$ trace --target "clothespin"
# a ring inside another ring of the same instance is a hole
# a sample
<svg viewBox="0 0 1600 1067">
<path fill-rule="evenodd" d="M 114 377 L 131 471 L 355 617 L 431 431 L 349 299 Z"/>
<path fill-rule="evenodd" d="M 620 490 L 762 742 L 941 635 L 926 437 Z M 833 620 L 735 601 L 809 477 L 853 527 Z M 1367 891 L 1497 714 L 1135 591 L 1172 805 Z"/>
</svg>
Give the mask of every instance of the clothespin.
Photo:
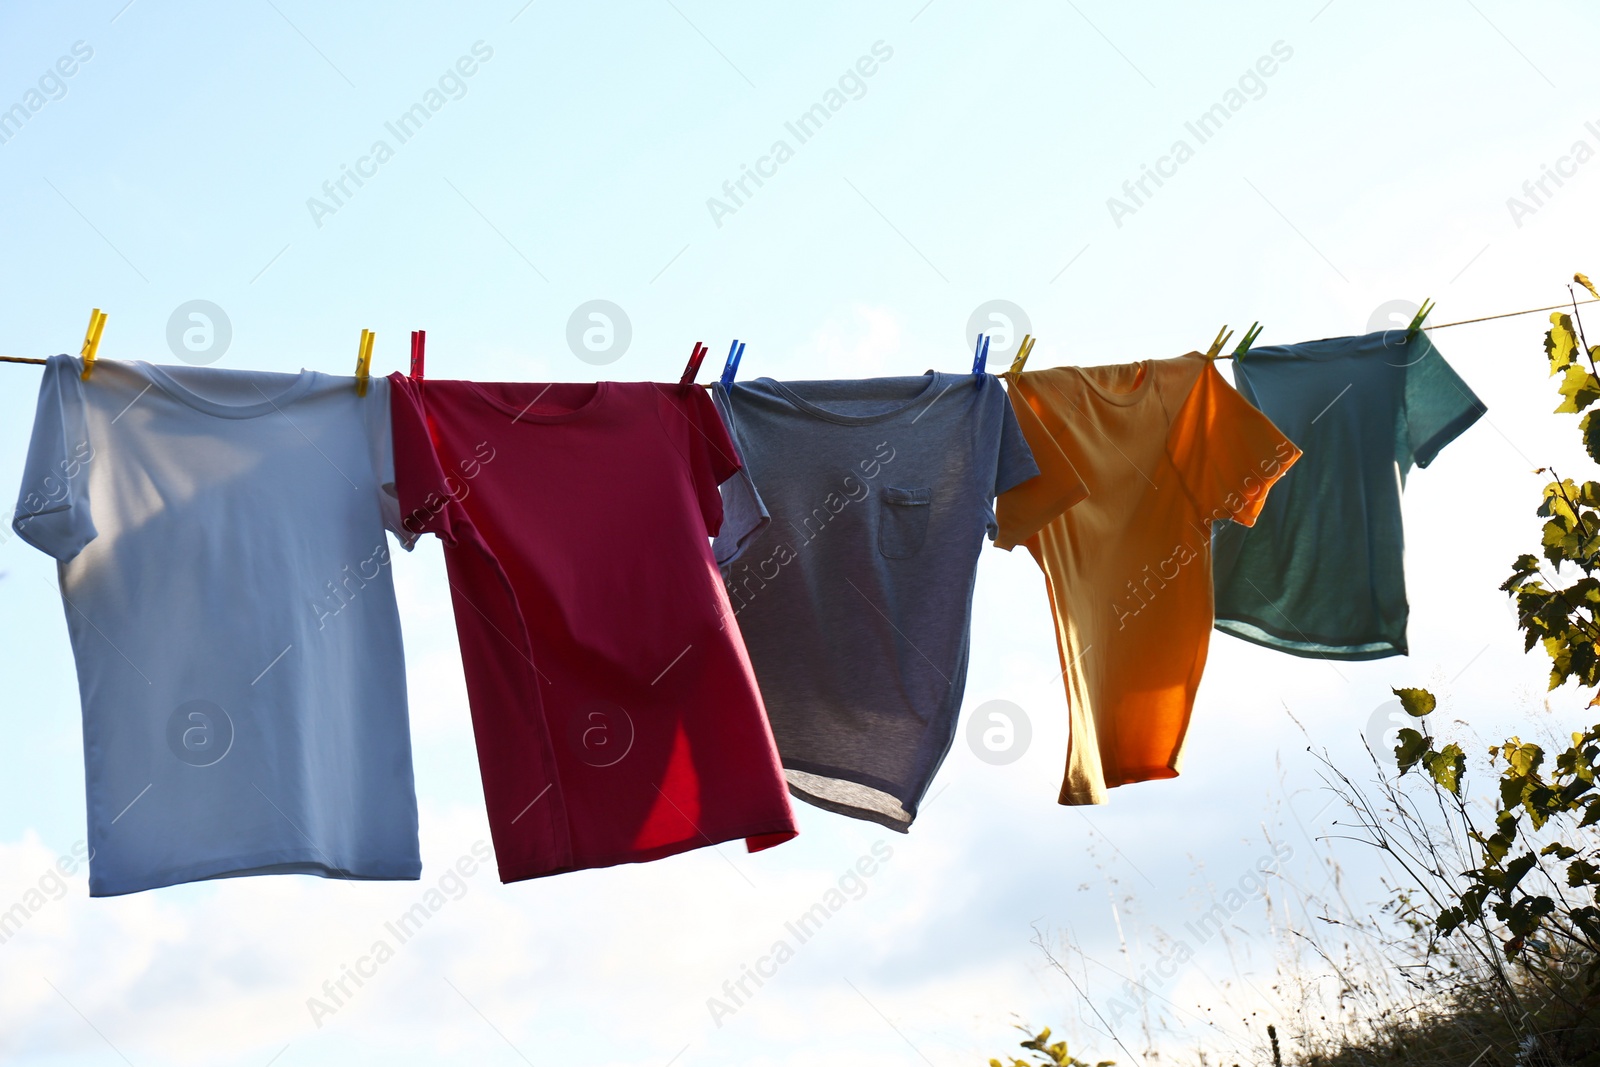
<svg viewBox="0 0 1600 1067">
<path fill-rule="evenodd" d="M 367 396 L 371 356 L 375 333 L 369 330 L 363 329 L 358 350 L 358 357 L 356 367 L 356 391 L 358 396 L 363 397 Z"/>
<path fill-rule="evenodd" d="M 88 381 L 97 355 L 102 333 L 107 317 L 99 308 L 93 308 L 81 351 L 83 366 L 81 380 Z"/>
<path fill-rule="evenodd" d="M 704 359 L 709 350 L 702 342 L 696 342 L 679 383 L 679 395 L 687 395 L 697 376 Z"/>
<path fill-rule="evenodd" d="M 409 377 L 416 380 L 424 380 L 424 363 L 425 331 L 412 331 L 411 336 L 411 349 L 410 372 Z"/>
<path fill-rule="evenodd" d="M 745 348 L 744 344 L 735 339 L 730 346 L 729 353 L 720 380 L 725 387 L 733 384 L 740 361 Z"/>
<path fill-rule="evenodd" d="M 1426 298 L 1407 329 L 1407 341 L 1415 336 L 1422 327 L 1423 321 L 1435 306 L 1431 300 Z"/>
<path fill-rule="evenodd" d="M 1227 325 L 1224 325 L 1206 353 L 1206 359 L 1213 361 L 1218 357 L 1226 343 L 1232 336 L 1232 332 Z"/>
<path fill-rule="evenodd" d="M 1035 338 L 1026 334 L 1010 367 L 1010 373 L 1016 374 L 1021 372 L 1036 342 Z"/>
<path fill-rule="evenodd" d="M 1242 360 L 1261 333 L 1261 327 L 1259 322 L 1253 322 L 1251 327 L 1247 330 L 1241 341 L 1232 354 L 1232 358 L 1236 361 Z"/>
<path fill-rule="evenodd" d="M 988 334 L 980 334 L 975 343 L 975 352 L 972 373 L 976 376 L 984 374 L 986 369 L 986 363 L 990 340 Z"/>
</svg>

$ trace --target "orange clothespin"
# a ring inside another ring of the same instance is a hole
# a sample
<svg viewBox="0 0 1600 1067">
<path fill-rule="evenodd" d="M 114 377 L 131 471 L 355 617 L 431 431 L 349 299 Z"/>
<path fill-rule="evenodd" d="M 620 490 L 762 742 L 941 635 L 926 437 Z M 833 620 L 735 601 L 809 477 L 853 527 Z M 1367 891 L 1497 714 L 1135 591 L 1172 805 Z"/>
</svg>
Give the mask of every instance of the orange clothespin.
<svg viewBox="0 0 1600 1067">
<path fill-rule="evenodd" d="M 358 350 L 358 356 L 356 368 L 356 391 L 358 396 L 363 397 L 367 396 L 371 356 L 375 333 L 369 330 L 363 329 Z"/>
<path fill-rule="evenodd" d="M 416 380 L 424 380 L 424 365 L 425 331 L 413 331 L 411 335 L 411 350 L 410 377 Z"/>
<path fill-rule="evenodd" d="M 81 352 L 83 363 L 81 379 L 85 381 L 89 380 L 97 355 L 101 337 L 107 315 L 98 308 L 92 310 Z"/>
</svg>

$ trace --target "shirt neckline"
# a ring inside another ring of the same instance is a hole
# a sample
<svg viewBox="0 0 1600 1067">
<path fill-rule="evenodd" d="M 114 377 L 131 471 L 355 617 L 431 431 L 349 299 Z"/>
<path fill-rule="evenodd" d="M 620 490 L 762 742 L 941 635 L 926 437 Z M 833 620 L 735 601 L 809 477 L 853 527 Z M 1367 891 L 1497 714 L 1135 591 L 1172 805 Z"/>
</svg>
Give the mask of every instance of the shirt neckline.
<svg viewBox="0 0 1600 1067">
<path fill-rule="evenodd" d="M 241 419 L 253 418 L 280 410 L 285 405 L 297 400 L 312 388 L 318 375 L 316 371 L 302 369 L 287 388 L 276 394 L 250 404 L 229 404 L 205 397 L 183 385 L 162 367 L 142 361 L 135 361 L 151 381 L 174 399 L 200 412 L 220 418 Z"/>
<path fill-rule="evenodd" d="M 863 425 L 883 421 L 902 414 L 925 400 L 938 384 L 941 374 L 931 370 L 924 373 L 928 380 L 926 385 L 909 399 L 897 406 L 882 412 L 863 415 L 850 415 L 825 408 L 805 398 L 788 386 L 771 378 L 762 378 L 757 381 L 769 384 L 781 397 L 798 409 L 816 418 L 842 425 Z M 873 379 L 861 379 L 865 382 Z"/>
<path fill-rule="evenodd" d="M 1152 392 L 1152 384 L 1154 377 L 1152 360 L 1146 359 L 1135 362 L 1140 369 L 1140 377 L 1138 383 L 1132 389 L 1125 391 L 1116 391 L 1105 388 L 1087 372 L 1095 368 L 1084 368 L 1073 366 L 1065 368 L 1074 372 L 1092 392 L 1107 402 L 1119 406 L 1129 406 L 1138 402 Z"/>
<path fill-rule="evenodd" d="M 592 383 L 595 387 L 595 393 L 577 408 L 557 413 L 536 413 L 528 410 L 539 397 L 520 410 L 484 389 L 484 384 L 509 384 L 505 383 L 484 383 L 462 381 L 465 386 L 486 403 L 512 417 L 512 422 L 555 423 L 569 421 L 591 414 L 610 393 L 611 382 L 603 381 Z M 533 383 L 508 383 L 524 385 Z M 559 383 L 564 384 L 587 384 L 583 383 Z"/>
<path fill-rule="evenodd" d="M 1409 366 L 1427 354 L 1427 349 L 1422 349 L 1422 356 L 1391 364 L 1387 356 L 1394 354 L 1405 357 L 1413 344 L 1432 343 L 1427 334 L 1419 332 L 1415 338 L 1408 337 L 1405 327 L 1395 328 L 1363 334 L 1324 338 L 1281 345 L 1266 346 L 1250 352 L 1250 358 L 1259 355 L 1269 358 L 1301 359 L 1310 362 L 1331 362 L 1341 359 L 1356 359 L 1377 354 L 1385 355 L 1384 362 L 1397 367 Z M 1251 360 L 1248 356 L 1239 366 L 1247 365 Z"/>
<path fill-rule="evenodd" d="M 1089 375 L 1088 371 L 1094 370 L 1093 366 L 1067 366 L 1064 370 L 1074 371 L 1095 394 L 1105 402 L 1125 408 L 1139 402 L 1155 392 L 1155 360 L 1137 360 L 1142 372 L 1139 384 L 1126 392 L 1117 392 L 1102 386 Z M 1200 352 L 1183 352 L 1181 359 L 1193 358 L 1210 362 Z M 1205 368 L 1200 368 L 1200 373 L 1205 373 Z"/>
</svg>

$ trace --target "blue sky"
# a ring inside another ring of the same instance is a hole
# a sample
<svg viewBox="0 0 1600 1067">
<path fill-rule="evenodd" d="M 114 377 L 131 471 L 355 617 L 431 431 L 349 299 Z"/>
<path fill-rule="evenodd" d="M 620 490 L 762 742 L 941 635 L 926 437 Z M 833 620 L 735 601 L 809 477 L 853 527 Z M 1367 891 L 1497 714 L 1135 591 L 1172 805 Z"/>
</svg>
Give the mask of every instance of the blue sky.
<svg viewBox="0 0 1600 1067">
<path fill-rule="evenodd" d="M 0 9 L 0 109 L 24 106 L 0 145 L 0 352 L 34 356 L 77 349 L 91 306 L 109 311 L 101 356 L 173 362 L 168 320 L 189 300 L 217 304 L 232 333 L 217 366 L 349 373 L 361 328 L 377 330 L 375 373 L 403 368 L 409 329 L 428 330 L 430 375 L 496 380 L 676 379 L 695 340 L 709 342 L 708 379 L 732 336 L 748 340 L 743 376 L 846 377 L 964 368 L 967 323 L 995 300 L 1021 307 L 1039 341 L 1032 365 L 1121 362 L 1203 349 L 1222 323 L 1264 322 L 1263 345 L 1366 332 L 1391 302 L 1437 299 L 1436 323 L 1559 302 L 1573 270 L 1597 271 L 1600 118 L 1585 69 L 1600 23 L 1587 5 L 1463 2 L 985 5 L 955 0 L 769 10 L 680 0 L 618 4 L 313 5 L 293 0 L 226 5 L 112 3 Z M 504 887 L 483 872 L 322 1026 L 305 1003 L 487 832 L 441 556 L 431 541 L 395 563 L 408 654 L 425 868 L 422 884 L 341 884 L 297 877 L 235 880 L 91 902 L 81 872 L 0 950 L 0 1056 L 22 1064 L 438 1062 L 973 1064 L 1012 1046 L 1012 1014 L 1066 1031 L 1079 1055 L 1128 1061 L 1127 1049 L 1225 1047 L 1248 1011 L 1276 1012 L 1266 896 L 1251 899 L 1161 985 L 1155 1024 L 1111 1017 L 1118 990 L 1279 842 L 1295 886 L 1320 889 L 1335 809 L 1318 789 L 1308 743 L 1355 767 L 1361 735 L 1393 684 L 1432 684 L 1461 731 L 1566 732 L 1583 702 L 1543 691 L 1543 662 L 1524 656 L 1498 582 L 1536 536 L 1537 466 L 1585 469 L 1541 364 L 1542 315 L 1438 331 L 1434 341 L 1491 411 L 1406 489 L 1412 657 L 1332 668 L 1215 635 L 1181 779 L 1116 790 L 1108 807 L 1084 811 L 1053 804 L 1065 741 L 1064 700 L 1041 577 L 1026 553 L 987 552 L 980 568 L 966 709 L 1004 698 L 1027 711 L 1034 736 L 1021 761 L 991 767 L 958 742 L 908 838 L 800 806 L 801 838 L 753 857 L 736 848 Z M 0 658 L 8 685 L 0 793 L 0 909 L 20 899 L 84 834 L 81 740 L 74 669 L 48 559 L 10 536 L 0 543 Z M 730 1018 L 714 1019 L 706 1005 L 881 840 L 893 857 Z M 22 470 L 37 370 L 0 368 L 0 470 Z M 581 358 L 568 341 L 574 312 L 597 299 L 626 314 L 628 346 Z M 1349 897 L 1382 900 L 1371 855 L 1332 845 Z M 834 91 L 838 109 L 803 141 L 787 127 Z M 439 107 L 403 142 L 388 127 L 433 92 Z M 1202 143 L 1188 125 L 1230 101 L 1238 105 Z M 1035 937 L 1073 966 L 1073 982 L 1051 968 Z M 1276 915 L 1294 892 L 1269 880 Z"/>
</svg>

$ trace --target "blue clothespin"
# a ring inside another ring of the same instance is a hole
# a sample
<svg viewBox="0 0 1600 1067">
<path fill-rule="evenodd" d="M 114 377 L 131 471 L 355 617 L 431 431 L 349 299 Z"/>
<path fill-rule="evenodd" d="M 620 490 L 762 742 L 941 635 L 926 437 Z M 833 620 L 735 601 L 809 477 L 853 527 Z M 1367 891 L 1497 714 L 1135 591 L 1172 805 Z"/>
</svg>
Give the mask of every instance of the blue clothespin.
<svg viewBox="0 0 1600 1067">
<path fill-rule="evenodd" d="M 731 385 L 735 378 L 737 370 L 745 348 L 744 344 L 736 339 L 731 343 L 729 353 L 720 380 L 725 387 Z"/>
<path fill-rule="evenodd" d="M 972 372 L 975 376 L 984 374 L 986 370 L 986 363 L 990 340 L 988 334 L 980 334 L 975 344 L 975 355 Z"/>
</svg>

